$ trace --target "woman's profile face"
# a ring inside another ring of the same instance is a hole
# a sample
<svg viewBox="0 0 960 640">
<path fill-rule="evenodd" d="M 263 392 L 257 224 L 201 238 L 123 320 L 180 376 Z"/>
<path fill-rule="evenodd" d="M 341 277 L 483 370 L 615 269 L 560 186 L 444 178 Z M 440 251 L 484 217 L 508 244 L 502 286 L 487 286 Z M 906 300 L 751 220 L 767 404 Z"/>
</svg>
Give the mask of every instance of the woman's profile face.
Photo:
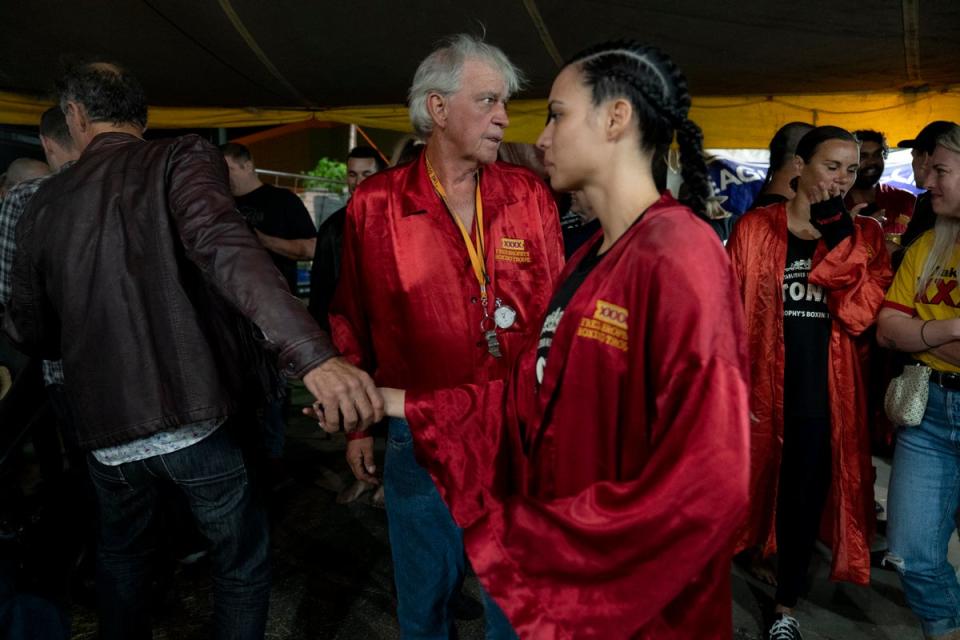
<svg viewBox="0 0 960 640">
<path fill-rule="evenodd" d="M 800 171 L 799 188 L 805 191 L 824 183 L 832 196 L 845 195 L 855 181 L 859 164 L 859 150 L 857 144 L 849 140 L 831 139 L 823 142 L 817 147 L 809 162 L 804 162 L 801 158 L 797 158 Z"/>
<path fill-rule="evenodd" d="M 590 91 L 583 83 L 578 65 L 570 65 L 560 72 L 553 84 L 549 98 L 547 123 L 537 142 L 537 147 L 544 152 L 544 165 L 550 178 L 551 187 L 559 191 L 571 191 L 579 189 L 598 170 L 602 133 L 597 109 L 593 105 Z"/>
<path fill-rule="evenodd" d="M 930 158 L 929 165 L 929 171 L 923 185 L 930 193 L 932 208 L 936 214 L 954 217 L 960 217 L 960 154 L 938 145 Z"/>
</svg>

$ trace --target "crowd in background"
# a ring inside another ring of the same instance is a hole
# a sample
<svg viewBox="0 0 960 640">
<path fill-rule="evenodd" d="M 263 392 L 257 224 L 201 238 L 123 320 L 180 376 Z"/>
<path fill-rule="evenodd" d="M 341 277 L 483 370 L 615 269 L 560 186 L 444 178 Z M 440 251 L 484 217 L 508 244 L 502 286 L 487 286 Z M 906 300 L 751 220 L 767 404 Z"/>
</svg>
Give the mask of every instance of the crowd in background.
<svg viewBox="0 0 960 640">
<path fill-rule="evenodd" d="M 316 227 L 299 196 L 260 180 L 250 149 L 232 142 L 217 148 L 198 136 L 145 140 L 146 99 L 134 76 L 117 64 L 96 62 L 73 66 L 58 83 L 58 104 L 42 114 L 38 131 L 47 162 L 18 159 L 3 174 L 0 207 L 0 299 L 5 336 L 0 356 L 11 375 L 0 401 L 0 471 L 31 441 L 45 482 L 72 485 L 63 518 L 78 527 L 75 545 L 49 557 L 44 570 L 58 579 L 95 582 L 102 638 L 150 638 L 150 558 L 165 530 L 180 532 L 181 555 L 209 554 L 215 583 L 214 629 L 221 638 L 263 638 L 271 580 L 265 494 L 288 479 L 283 462 L 289 378 L 301 378 L 316 402 L 305 411 L 328 431 L 346 430 L 346 459 L 357 481 L 343 500 L 374 490 L 387 512 L 400 630 L 405 638 L 454 637 L 454 610 L 469 563 L 480 577 L 487 638 L 566 637 L 722 638 L 732 636 L 729 572 L 733 554 L 755 578 L 777 588 L 767 636 L 775 640 L 801 638 L 796 606 L 808 589 L 810 561 L 819 539 L 831 549 L 831 579 L 868 585 L 877 521 L 872 455 L 893 456 L 885 556 L 927 638 L 960 638 L 960 584 L 946 554 L 960 504 L 960 459 L 955 448 L 960 417 L 960 126 L 936 120 L 896 147 L 910 149 L 919 196 L 879 183 L 890 144 L 882 132 L 787 122 L 770 140 L 770 168 L 749 212 L 723 217 L 712 194 L 700 128 L 689 119 L 690 99 L 683 74 L 665 53 L 633 42 L 607 43 L 582 52 L 564 67 L 552 87 L 546 128 L 535 146 L 504 145 L 508 98 L 521 87 L 522 74 L 497 47 L 461 34 L 430 53 L 415 73 L 409 95 L 414 141 L 405 141 L 391 164 L 376 148 L 357 146 L 346 156 L 348 203 Z M 0 621 L 28 637 L 70 637 L 64 604 L 19 593 L 16 566 L 0 567 Z M 909 399 L 920 409 L 913 427 L 887 419 L 883 404 L 887 386 L 917 364 L 924 374 Z M 665 187 L 670 146 L 678 147 L 683 185 L 675 197 Z M 312 261 L 308 305 L 295 297 L 299 261 Z M 388 438 L 382 472 L 374 454 L 374 436 Z M 7 473 L 1 495 L 15 501 L 19 480 Z"/>
</svg>

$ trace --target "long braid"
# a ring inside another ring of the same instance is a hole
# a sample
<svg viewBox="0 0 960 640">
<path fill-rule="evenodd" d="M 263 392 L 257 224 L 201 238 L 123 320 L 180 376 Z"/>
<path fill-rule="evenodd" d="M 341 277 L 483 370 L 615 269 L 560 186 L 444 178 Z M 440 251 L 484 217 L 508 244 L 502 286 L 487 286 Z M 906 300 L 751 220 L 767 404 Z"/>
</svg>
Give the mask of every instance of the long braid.
<svg viewBox="0 0 960 640">
<path fill-rule="evenodd" d="M 687 190 L 683 202 L 703 218 L 710 219 L 716 206 L 703 155 L 703 140 L 701 128 L 687 118 L 691 103 L 686 79 L 670 58 L 656 48 L 629 41 L 618 41 L 597 46 L 574 57 L 570 63 L 580 64 L 597 105 L 610 98 L 620 96 L 628 98 L 635 107 L 641 132 L 641 146 L 656 158 L 672 143 L 675 133 L 680 152 L 681 173 Z"/>
<path fill-rule="evenodd" d="M 680 154 L 681 174 L 687 189 L 685 203 L 695 212 L 707 219 L 715 217 L 717 206 L 703 153 L 703 140 L 701 128 L 693 121 L 686 119 L 677 131 L 677 140 Z"/>
</svg>

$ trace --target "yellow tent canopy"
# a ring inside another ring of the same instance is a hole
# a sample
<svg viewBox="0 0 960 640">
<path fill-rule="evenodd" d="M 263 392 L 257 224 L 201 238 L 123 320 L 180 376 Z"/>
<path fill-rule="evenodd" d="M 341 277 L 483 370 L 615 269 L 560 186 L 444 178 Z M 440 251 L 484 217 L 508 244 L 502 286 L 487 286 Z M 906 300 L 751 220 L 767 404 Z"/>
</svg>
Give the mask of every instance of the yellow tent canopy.
<svg viewBox="0 0 960 640">
<path fill-rule="evenodd" d="M 706 146 L 712 148 L 765 148 L 774 130 L 791 121 L 802 121 L 814 124 L 831 124 L 851 129 L 871 128 L 883 131 L 892 142 L 913 137 L 924 125 L 934 120 L 960 120 L 960 89 L 951 89 L 937 92 L 909 93 L 847 93 L 808 95 L 703 97 L 694 99 L 691 116 L 704 130 Z M 382 105 L 320 109 L 254 109 L 207 107 L 150 107 L 149 126 L 156 129 L 174 128 L 245 127 L 283 125 L 313 119 L 397 131 L 410 131 L 406 106 Z M 507 141 L 534 142 L 545 124 L 546 100 L 517 100 L 510 104 L 511 124 L 507 131 Z M 9 124 L 36 125 L 43 110 L 51 106 L 51 102 L 14 93 L 0 92 L 0 122 Z"/>
<path fill-rule="evenodd" d="M 293 0 L 283 3 L 241 1 L 76 3 L 38 0 L 28 3 L 0 1 L 0 92 L 0 124 L 35 124 L 45 103 L 26 96 L 43 96 L 52 87 L 63 62 L 92 51 L 117 60 L 134 73 L 154 103 L 149 122 L 153 128 L 191 128 L 281 125 L 313 120 L 408 131 L 406 110 L 393 104 L 403 99 L 417 65 L 441 37 L 458 32 L 485 32 L 487 41 L 501 47 L 526 76 L 525 90 L 512 106 L 507 140 L 531 142 L 537 137 L 545 118 L 544 99 L 560 66 L 578 51 L 603 40 L 636 39 L 665 49 L 684 73 L 694 98 L 693 119 L 704 128 L 707 147 L 764 147 L 778 126 L 794 120 L 884 131 L 891 142 L 915 135 L 926 122 L 938 119 L 960 120 L 960 3 L 878 0 L 845 12 L 834 0 L 805 0 L 802 4 L 749 0 L 728 3 L 692 0 L 670 2 L 589 0 L 488 0 L 481 3 L 373 0 L 362 4 Z"/>
</svg>

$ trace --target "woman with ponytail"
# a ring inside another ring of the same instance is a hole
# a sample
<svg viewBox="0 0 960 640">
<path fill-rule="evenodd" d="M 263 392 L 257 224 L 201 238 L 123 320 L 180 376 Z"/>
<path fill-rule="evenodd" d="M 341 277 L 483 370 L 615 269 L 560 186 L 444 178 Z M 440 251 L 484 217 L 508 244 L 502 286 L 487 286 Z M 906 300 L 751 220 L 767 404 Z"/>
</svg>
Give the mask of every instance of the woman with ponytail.
<svg viewBox="0 0 960 640">
<path fill-rule="evenodd" d="M 684 77 L 668 57 L 656 49 L 631 42 L 615 42 L 583 52 L 566 65 L 553 84 L 546 127 L 538 142 L 554 189 L 584 192 L 603 228 L 572 257 L 544 317 L 508 381 L 421 394 L 384 389 L 387 411 L 410 422 L 418 458 L 429 470 L 463 532 L 470 559 L 487 592 L 501 605 L 519 636 L 526 638 L 728 638 L 732 637 L 730 574 L 733 536 L 747 509 L 747 366 L 742 317 L 730 265 L 719 240 L 704 219 L 711 200 L 699 128 L 687 118 L 691 102 Z M 656 188 L 652 163 L 676 138 L 690 199 L 684 204 Z"/>
<path fill-rule="evenodd" d="M 860 337 L 875 321 L 892 276 L 881 227 L 874 219 L 846 211 L 842 199 L 855 180 L 859 159 L 858 143 L 851 133 L 836 127 L 825 126 L 812 129 L 797 143 L 795 163 L 798 174 L 793 200 L 749 211 L 738 222 L 727 245 L 745 306 L 751 363 L 751 499 L 749 517 L 739 537 L 738 550 L 752 548 L 765 558 L 777 553 L 775 618 L 768 637 L 775 640 L 794 640 L 801 637 L 793 610 L 806 585 L 808 567 L 822 520 L 833 551 L 832 579 L 864 584 L 870 581 L 870 538 L 874 521 L 873 482 L 862 355 L 864 346 Z"/>
</svg>

